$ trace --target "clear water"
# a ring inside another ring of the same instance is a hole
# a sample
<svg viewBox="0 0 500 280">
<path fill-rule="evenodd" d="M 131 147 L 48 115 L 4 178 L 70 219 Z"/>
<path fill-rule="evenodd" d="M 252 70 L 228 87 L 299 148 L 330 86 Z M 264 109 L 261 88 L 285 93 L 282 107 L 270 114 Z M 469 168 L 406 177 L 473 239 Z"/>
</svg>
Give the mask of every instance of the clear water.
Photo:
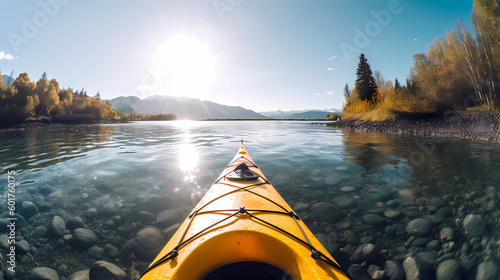
<svg viewBox="0 0 500 280">
<path fill-rule="evenodd" d="M 28 275 L 30 267 L 48 266 L 58 270 L 60 277 L 90 267 L 94 260 L 88 256 L 87 251 L 60 239 L 48 236 L 36 237 L 33 229 L 38 226 L 48 227 L 51 218 L 57 214 L 66 218 L 78 215 L 99 237 L 98 245 L 113 244 L 119 248 L 144 226 L 133 214 L 144 210 L 154 215 L 166 209 L 178 209 L 187 214 L 234 156 L 243 138 L 253 159 L 289 204 L 294 207 L 310 228 L 346 269 L 352 264 L 350 257 L 358 246 L 367 242 L 375 244 L 383 259 L 401 264 L 408 253 L 431 252 L 427 262 L 435 270 L 442 256 L 451 253 L 451 258 L 461 262 L 469 278 L 473 280 L 479 263 L 490 260 L 498 263 L 500 252 L 499 218 L 500 188 L 500 144 L 451 139 L 436 139 L 343 131 L 306 122 L 220 121 L 210 122 L 177 121 L 173 122 L 146 122 L 104 125 L 81 125 L 25 131 L 0 133 L 0 180 L 4 194 L 0 205 L 5 218 L 7 207 L 7 171 L 16 171 L 16 210 L 22 214 L 22 201 L 31 201 L 44 210 L 17 227 L 17 238 L 27 240 L 31 247 L 30 253 L 18 253 L 18 275 Z M 414 239 L 405 231 L 409 221 L 422 217 L 433 219 L 433 228 L 423 242 L 439 240 L 438 248 L 412 245 Z M 120 266 L 135 276 L 148 261 L 132 255 L 121 254 L 115 257 L 101 257 Z M 463 219 L 470 213 L 481 215 L 482 221 L 487 224 L 487 232 L 473 237 L 463 228 Z M 384 218 L 383 224 L 371 225 L 364 220 L 366 214 L 375 214 Z M 450 227 L 454 234 L 452 243 L 440 239 L 440 229 Z M 383 217 L 387 209 L 402 213 L 396 218 Z M 444 206 L 452 213 L 439 219 L 436 214 Z M 396 233 L 387 234 L 387 226 L 394 226 Z M 43 195 L 39 189 L 50 188 L 52 193 Z M 327 205 L 327 211 L 318 210 L 318 204 Z M 339 215 L 343 217 L 340 221 L 328 215 Z M 129 230 L 117 229 L 121 226 L 129 226 Z M 461 251 L 464 243 L 469 251 Z M 376 264 L 383 270 L 384 262 Z"/>
</svg>

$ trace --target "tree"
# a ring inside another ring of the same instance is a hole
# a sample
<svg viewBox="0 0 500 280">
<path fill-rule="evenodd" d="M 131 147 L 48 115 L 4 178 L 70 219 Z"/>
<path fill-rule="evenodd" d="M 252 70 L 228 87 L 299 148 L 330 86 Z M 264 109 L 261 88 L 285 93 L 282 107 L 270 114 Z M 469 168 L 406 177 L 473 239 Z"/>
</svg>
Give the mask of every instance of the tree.
<svg viewBox="0 0 500 280">
<path fill-rule="evenodd" d="M 376 82 L 377 88 L 383 88 L 385 84 L 385 80 L 383 76 L 380 71 L 381 70 L 375 70 L 373 74 L 375 82 Z"/>
<path fill-rule="evenodd" d="M 1 70 L 0 72 L 0 87 L 3 86 L 3 81 L 1 73 Z"/>
<path fill-rule="evenodd" d="M 351 92 L 347 83 L 346 84 L 344 88 L 344 96 L 346 100 L 351 97 Z"/>
<path fill-rule="evenodd" d="M 357 77 L 355 83 L 355 87 L 357 91 L 358 95 L 361 100 L 371 100 L 376 94 L 377 90 L 377 86 L 371 70 L 370 66 L 365 57 L 364 54 L 360 54 L 360 61 L 356 73 Z"/>
<path fill-rule="evenodd" d="M 100 100 L 101 96 L 99 90 L 97 93 L 93 98 L 98 99 L 96 100 Z"/>
<path fill-rule="evenodd" d="M 395 85 L 394 86 L 395 90 L 399 90 L 401 87 L 401 86 L 397 78 L 395 80 Z"/>
</svg>

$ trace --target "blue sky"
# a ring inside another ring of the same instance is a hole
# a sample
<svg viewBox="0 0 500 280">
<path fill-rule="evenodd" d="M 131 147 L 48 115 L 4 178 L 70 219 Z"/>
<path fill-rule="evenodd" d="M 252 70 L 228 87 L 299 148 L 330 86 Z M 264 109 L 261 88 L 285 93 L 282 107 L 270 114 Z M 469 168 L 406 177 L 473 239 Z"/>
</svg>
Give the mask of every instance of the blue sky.
<svg viewBox="0 0 500 280">
<path fill-rule="evenodd" d="M 228 105 L 236 105 L 258 111 L 341 107 L 343 99 L 342 90 L 347 82 L 352 89 L 360 51 L 365 54 L 373 70 L 380 70 L 386 79 L 404 81 L 412 64 L 412 53 L 425 52 L 434 39 L 453 29 L 458 19 L 470 27 L 470 16 L 473 2 L 460 0 L 433 1 L 429 0 L 333 0 L 329 1 L 269 0 L 186 0 L 110 1 L 41 0 L 37 1 L 4 1 L 0 15 L 0 70 L 5 74 L 27 72 L 34 81 L 46 71 L 49 78 L 56 78 L 62 87 L 85 88 L 90 95 L 100 92 L 103 98 L 136 95 L 142 98 L 158 94 L 181 95 L 209 100 Z"/>
</svg>

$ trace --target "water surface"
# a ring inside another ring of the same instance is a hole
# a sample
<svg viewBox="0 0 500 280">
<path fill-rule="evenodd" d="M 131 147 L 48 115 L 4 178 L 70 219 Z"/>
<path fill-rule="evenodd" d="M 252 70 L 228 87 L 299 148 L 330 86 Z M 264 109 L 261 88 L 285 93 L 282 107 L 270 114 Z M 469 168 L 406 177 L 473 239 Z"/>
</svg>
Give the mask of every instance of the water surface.
<svg viewBox="0 0 500 280">
<path fill-rule="evenodd" d="M 386 261 L 394 261 L 400 268 L 408 256 L 413 254 L 424 260 L 428 273 L 434 275 L 438 264 L 446 259 L 456 260 L 468 278 L 474 279 L 478 265 L 490 261 L 498 263 L 500 252 L 499 220 L 500 170 L 500 145 L 466 140 L 426 138 L 343 131 L 306 122 L 260 121 L 231 122 L 227 121 L 204 122 L 176 121 L 172 122 L 146 122 L 104 125 L 80 125 L 24 131 L 0 133 L 0 158 L 2 173 L 0 177 L 5 195 L 8 170 L 16 171 L 17 213 L 26 218 L 26 222 L 18 227 L 17 239 L 25 239 L 31 247 L 30 251 L 18 253 L 18 275 L 26 276 L 31 267 L 46 266 L 56 269 L 61 277 L 88 268 L 98 258 L 117 264 L 131 274 L 137 275 L 151 259 L 135 249 L 123 250 L 144 226 L 157 226 L 167 240 L 178 219 L 159 224 L 154 219 L 163 210 L 178 209 L 182 221 L 234 156 L 243 138 L 253 159 L 271 182 L 340 263 L 347 268 L 353 264 L 376 265 L 383 271 Z M 98 235 L 97 248 L 110 244 L 119 250 L 119 254 L 99 253 L 75 244 L 69 237 L 56 237 L 50 232 L 39 237 L 34 233 L 37 226 L 48 228 L 54 215 L 60 216 L 67 221 L 73 217 L 81 217 L 87 227 Z M 432 229 L 421 236 L 409 233 L 410 222 L 422 218 L 432 221 Z M 355 250 L 364 244 L 376 244 L 375 256 L 361 256 Z M 480 230 L 472 233 L 463 225 L 468 214 L 474 214 Z M 38 208 L 37 215 L 22 208 L 23 201 L 33 202 Z M 447 239 L 441 237 L 443 228 L 451 229 L 453 235 Z M 7 199 L 4 194 L 1 205 L 5 219 Z"/>
</svg>

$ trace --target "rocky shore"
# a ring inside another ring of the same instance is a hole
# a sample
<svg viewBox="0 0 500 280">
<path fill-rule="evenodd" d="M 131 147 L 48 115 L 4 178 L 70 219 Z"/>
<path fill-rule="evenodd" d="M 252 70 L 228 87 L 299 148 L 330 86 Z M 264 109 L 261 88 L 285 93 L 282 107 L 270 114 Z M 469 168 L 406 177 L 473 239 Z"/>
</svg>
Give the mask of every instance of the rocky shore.
<svg viewBox="0 0 500 280">
<path fill-rule="evenodd" d="M 379 132 L 393 134 L 405 134 L 436 137 L 455 138 L 461 138 L 496 142 L 500 142 L 500 114 L 491 112 L 465 111 L 455 112 L 442 115 L 436 115 L 423 117 L 405 118 L 395 120 L 377 121 L 379 122 L 357 120 L 353 119 L 343 119 L 326 125 L 343 129 L 348 129 L 363 132 Z"/>
</svg>

